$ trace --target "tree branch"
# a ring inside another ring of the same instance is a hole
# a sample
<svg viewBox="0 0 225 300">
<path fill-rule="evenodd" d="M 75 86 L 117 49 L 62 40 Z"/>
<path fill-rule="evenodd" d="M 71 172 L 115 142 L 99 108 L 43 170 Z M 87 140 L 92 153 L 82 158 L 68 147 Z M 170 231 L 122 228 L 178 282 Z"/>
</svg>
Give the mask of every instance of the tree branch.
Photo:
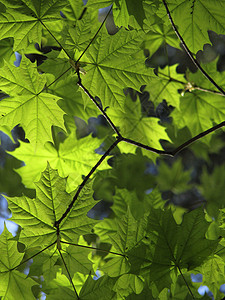
<svg viewBox="0 0 225 300">
<path fill-rule="evenodd" d="M 85 178 L 79 187 L 73 199 L 69 205 L 65 212 L 59 220 L 55 221 L 55 222 L 54 226 L 58 229 L 59 225 L 62 221 L 68 214 L 72 208 L 74 204 L 81 192 L 87 182 L 91 176 L 104 160 L 117 145 L 122 139 L 122 138 L 120 135 L 117 139 L 108 149 L 101 157 L 94 167 L 91 170 Z"/>
<path fill-rule="evenodd" d="M 162 0 L 164 5 L 167 12 L 168 17 L 175 33 L 179 39 L 185 51 L 190 58 L 194 64 L 202 73 L 225 97 L 225 93 L 223 89 L 209 76 L 207 72 L 204 71 L 204 70 L 198 62 L 194 57 L 179 32 L 172 18 L 171 14 L 167 5 L 166 0 Z"/>
<path fill-rule="evenodd" d="M 225 126 L 225 121 L 222 122 L 212 127 L 205 131 L 204 131 L 190 139 L 172 151 L 168 151 L 160 150 L 156 149 L 130 139 L 122 137 L 122 141 L 135 145 L 141 148 L 145 149 L 154 153 L 162 155 L 166 155 L 174 157 L 177 153 L 181 152 L 182 150 L 190 145 L 194 142 L 198 140 L 222 127 Z"/>
<path fill-rule="evenodd" d="M 98 103 L 95 99 L 85 87 L 83 86 L 80 75 L 79 69 L 78 67 L 77 73 L 78 77 L 78 81 L 77 84 L 87 95 L 91 100 L 97 107 L 105 118 L 110 125 L 111 127 L 120 138 L 121 135 L 119 131 L 110 118 L 105 112 L 104 110 Z"/>
<path fill-rule="evenodd" d="M 225 121 L 221 122 L 221 123 L 214 126 L 207 130 L 202 132 L 189 140 L 184 143 L 171 152 L 171 155 L 174 156 L 188 146 L 194 142 L 213 132 L 218 129 L 223 127 L 224 125 L 225 127 Z"/>
</svg>

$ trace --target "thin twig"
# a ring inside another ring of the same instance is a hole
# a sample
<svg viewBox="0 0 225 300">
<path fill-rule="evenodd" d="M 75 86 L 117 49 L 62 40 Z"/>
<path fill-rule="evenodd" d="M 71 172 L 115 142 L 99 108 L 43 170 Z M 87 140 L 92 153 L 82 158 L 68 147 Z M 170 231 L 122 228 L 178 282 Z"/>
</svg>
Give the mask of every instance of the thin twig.
<svg viewBox="0 0 225 300">
<path fill-rule="evenodd" d="M 81 192 L 87 182 L 91 176 L 104 160 L 117 145 L 122 139 L 123 138 L 119 136 L 117 139 L 108 149 L 101 157 L 94 167 L 91 170 L 85 178 L 79 187 L 73 199 L 69 205 L 65 212 L 59 220 L 55 221 L 55 223 L 54 225 L 57 229 L 62 221 L 68 214 L 72 208 L 74 204 Z"/>
<path fill-rule="evenodd" d="M 212 132 L 216 131 L 218 129 L 223 127 L 224 125 L 225 127 L 225 121 L 221 122 L 221 123 L 214 126 L 207 130 L 202 132 L 194 137 L 190 139 L 181 145 L 171 152 L 171 155 L 174 156 L 188 146 L 194 142 L 202 138 Z"/>
<path fill-rule="evenodd" d="M 112 5 L 104 19 L 99 28 L 89 43 L 85 49 L 76 61 L 76 66 L 80 60 L 88 49 L 93 42 L 96 37 L 103 26 L 106 20 L 112 9 Z"/>
<path fill-rule="evenodd" d="M 225 95 L 220 92 L 213 90 L 197 86 L 193 85 L 192 88 L 193 92 L 195 90 L 199 90 L 205 92 L 211 93 L 222 96 L 225 96 Z M 168 80 L 170 82 L 175 82 L 185 85 L 189 82 L 186 82 L 176 79 L 165 74 L 159 71 L 158 72 L 157 74 L 162 75 L 162 77 L 159 76 L 159 78 L 163 78 L 164 79 L 163 77 L 165 77 L 165 80 Z"/>
<path fill-rule="evenodd" d="M 194 64 L 202 73 L 225 97 L 225 93 L 224 91 L 211 77 L 208 73 L 204 71 L 204 70 L 198 62 L 194 57 L 179 32 L 172 18 L 171 14 L 167 5 L 166 0 L 162 0 L 164 5 L 167 12 L 168 17 L 175 33 L 179 39 L 185 51 L 190 58 Z"/>
<path fill-rule="evenodd" d="M 74 291 L 78 300 L 80 299 L 75 287 L 73 283 L 73 282 L 72 278 L 70 274 L 67 266 L 60 250 L 58 249 L 59 252 L 64 265 L 68 275 L 70 281 Z"/>
<path fill-rule="evenodd" d="M 81 79 L 79 69 L 77 70 L 78 80 L 77 85 L 82 89 L 97 107 L 108 122 L 109 123 L 111 127 L 115 132 L 118 136 L 122 136 L 121 135 L 119 131 L 110 118 L 105 112 L 104 110 L 98 103 L 95 99 L 90 93 L 83 85 L 81 81 Z"/>
<path fill-rule="evenodd" d="M 162 155 L 166 155 L 174 157 L 177 153 L 181 152 L 182 150 L 190 145 L 194 142 L 213 132 L 222 127 L 225 126 L 225 121 L 222 122 L 212 127 L 205 131 L 204 131 L 190 139 L 172 151 L 168 151 L 160 150 L 156 149 L 130 139 L 122 137 L 122 141 L 129 143 L 134 145 L 152 152 L 158 154 Z"/>
<path fill-rule="evenodd" d="M 171 152 L 157 149 L 141 143 L 128 138 L 124 138 L 123 136 L 122 141 L 123 141 L 127 143 L 132 144 L 136 146 L 144 149 L 154 153 L 162 155 L 166 155 L 173 156 L 173 154 Z"/>
</svg>

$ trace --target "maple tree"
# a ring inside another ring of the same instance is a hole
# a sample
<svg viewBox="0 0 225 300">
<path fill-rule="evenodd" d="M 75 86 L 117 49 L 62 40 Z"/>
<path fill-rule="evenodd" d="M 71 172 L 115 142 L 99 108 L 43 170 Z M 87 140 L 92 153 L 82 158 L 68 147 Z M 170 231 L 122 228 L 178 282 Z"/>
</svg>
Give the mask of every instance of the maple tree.
<svg viewBox="0 0 225 300">
<path fill-rule="evenodd" d="M 224 295 L 220 291 L 220 286 L 225 283 L 224 256 L 225 251 L 224 230 L 224 162 L 219 166 L 211 166 L 210 154 L 218 154 L 224 147 L 222 128 L 225 124 L 224 89 L 225 85 L 223 73 L 218 72 L 216 60 L 206 64 L 200 63 L 195 54 L 210 42 L 209 29 L 219 35 L 225 32 L 224 1 L 144 0 L 135 1 L 89 0 L 85 6 L 82 1 L 64 0 L 31 1 L 2 0 L 0 4 L 0 88 L 1 92 L 0 111 L 0 130 L 13 139 L 13 130 L 19 126 L 23 128 L 25 136 L 13 150 L 5 153 L 4 165 L 1 169 L 1 192 L 5 193 L 11 215 L 9 219 L 20 226 L 14 238 L 5 225 L 0 238 L 1 249 L 0 264 L 0 299 L 63 299 L 209 299 L 208 295 L 201 296 L 197 291 L 201 283 L 191 280 L 193 274 L 202 274 L 203 282 L 213 293 L 215 299 L 222 299 Z M 198 71 L 192 74 L 187 68 L 184 74 L 177 73 L 177 65 L 154 69 L 148 66 L 144 50 L 148 49 L 153 56 L 161 45 L 183 48 Z M 184 154 L 187 147 L 193 156 L 204 161 L 201 174 L 194 179 L 194 167 L 186 162 Z M 177 198 L 187 194 L 198 198 L 186 208 L 174 205 Z M 118 30 L 114 35 L 108 33 L 104 23 L 111 12 Z M 98 20 L 98 9 L 110 6 L 104 21 L 100 24 Z M 111 203 L 110 213 L 101 215 L 98 209 L 104 203 Z M 13 64 L 15 51 L 23 56 L 18 68 Z M 41 56 L 45 55 L 40 63 L 32 61 L 31 54 Z M 92 121 L 97 124 L 92 131 Z M 156 112 L 165 107 L 162 114 Z M 52 51 L 44 52 L 49 47 Z"/>
</svg>

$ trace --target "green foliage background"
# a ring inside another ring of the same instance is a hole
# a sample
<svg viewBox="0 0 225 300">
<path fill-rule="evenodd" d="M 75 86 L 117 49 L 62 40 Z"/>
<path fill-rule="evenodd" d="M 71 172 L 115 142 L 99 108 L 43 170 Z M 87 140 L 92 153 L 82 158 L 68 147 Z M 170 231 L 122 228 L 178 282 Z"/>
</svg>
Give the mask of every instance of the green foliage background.
<svg viewBox="0 0 225 300">
<path fill-rule="evenodd" d="M 162 44 L 179 48 L 179 41 L 170 23 L 166 10 L 166 3 L 181 36 L 194 56 L 209 40 L 208 29 L 220 34 L 225 34 L 224 1 L 144 0 L 135 1 L 121 0 L 89 0 L 85 7 L 82 0 L 31 0 L 2 0 L 0 4 L 0 130 L 12 137 L 12 129 L 19 124 L 25 132 L 25 138 L 18 147 L 6 153 L 4 165 L 0 167 L 1 181 L 1 192 L 5 193 L 12 216 L 10 220 L 21 226 L 14 238 L 5 225 L 0 238 L 1 249 L 0 264 L 0 299 L 43 299 L 43 292 L 47 299 L 186 299 L 210 299 L 207 295 L 201 296 L 197 291 L 200 283 L 191 282 L 191 274 L 203 274 L 203 282 L 213 293 L 215 299 L 222 299 L 224 295 L 219 291 L 221 284 L 225 283 L 224 264 L 225 243 L 224 222 L 224 161 L 218 166 L 212 166 L 211 154 L 218 154 L 224 146 L 221 129 L 200 139 L 189 147 L 193 156 L 204 161 L 204 168 L 198 180 L 194 180 L 194 167 L 185 160 L 184 151 L 173 158 L 165 158 L 178 146 L 193 137 L 224 121 L 225 111 L 223 87 L 225 87 L 224 74 L 217 71 L 217 60 L 201 66 L 220 87 L 220 91 L 199 71 L 192 73 L 187 69 L 185 74 L 178 74 L 175 65 L 156 70 L 147 66 L 144 49 L 148 49 L 152 56 Z M 197 190 L 203 200 L 182 208 L 163 200 L 167 191 L 178 197 L 189 190 Z M 104 24 L 101 28 L 98 19 L 98 9 L 111 5 L 115 23 L 119 29 L 116 34 L 110 36 Z M 150 101 L 157 107 L 164 99 L 173 109 L 169 121 L 150 114 Z M 28 58 L 28 54 L 42 54 L 34 44 L 54 47 L 42 64 L 32 63 Z M 87 125 L 91 118 L 97 118 L 102 113 L 106 118 L 106 124 L 97 126 L 97 133 L 91 135 Z M 111 203 L 111 212 L 103 219 L 101 214 L 94 214 L 102 199 Z M 135 100 L 126 89 L 131 88 L 141 95 L 145 92 L 150 92 L 150 98 L 143 103 L 139 97 Z M 13 65 L 15 50 L 23 56 L 19 68 Z"/>
</svg>

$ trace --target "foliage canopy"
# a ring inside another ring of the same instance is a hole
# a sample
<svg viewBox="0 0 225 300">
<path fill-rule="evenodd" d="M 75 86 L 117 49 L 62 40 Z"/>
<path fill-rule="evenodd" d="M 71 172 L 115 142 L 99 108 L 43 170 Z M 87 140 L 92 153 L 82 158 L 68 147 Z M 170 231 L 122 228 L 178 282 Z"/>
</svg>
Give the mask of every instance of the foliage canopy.
<svg viewBox="0 0 225 300">
<path fill-rule="evenodd" d="M 213 293 L 215 299 L 222 299 L 223 295 L 219 290 L 225 279 L 224 186 L 224 160 L 220 166 L 212 166 L 211 154 L 217 155 L 224 146 L 222 128 L 225 124 L 224 85 L 224 73 L 218 72 L 216 60 L 204 65 L 196 59 L 198 53 L 205 51 L 205 44 L 210 42 L 209 30 L 225 35 L 224 1 L 212 0 L 140 0 L 136 1 L 120 0 L 89 0 L 85 6 L 82 1 L 64 0 L 2 0 L 0 4 L 0 130 L 13 139 L 13 130 L 21 126 L 26 135 L 12 151 L 5 151 L 1 168 L 1 192 L 6 194 L 9 209 L 12 214 L 10 220 L 20 226 L 14 238 L 5 225 L 0 238 L 1 251 L 0 262 L 0 299 L 43 299 L 45 293 L 46 299 L 162 299 L 209 299 L 208 295 L 201 296 L 197 290 L 200 284 L 191 280 L 191 274 L 202 274 L 203 282 Z M 193 74 L 187 68 L 183 74 L 177 72 L 177 66 L 167 62 L 165 67 L 155 69 L 149 65 L 148 49 L 152 58 L 160 46 L 167 50 L 167 45 L 177 48 L 183 47 L 198 70 Z M 102 24 L 98 22 L 98 9 L 110 6 L 117 29 L 115 34 L 109 34 L 105 25 L 106 17 Z M 185 208 L 176 205 L 173 200 L 188 194 L 200 197 Z M 193 163 L 186 159 L 185 152 L 202 161 L 201 175 L 195 176 Z M 22 60 L 17 68 L 13 63 L 15 51 L 21 54 Z M 101 206 L 111 204 L 110 213 L 99 213 Z M 31 60 L 42 56 L 42 62 Z"/>
</svg>

